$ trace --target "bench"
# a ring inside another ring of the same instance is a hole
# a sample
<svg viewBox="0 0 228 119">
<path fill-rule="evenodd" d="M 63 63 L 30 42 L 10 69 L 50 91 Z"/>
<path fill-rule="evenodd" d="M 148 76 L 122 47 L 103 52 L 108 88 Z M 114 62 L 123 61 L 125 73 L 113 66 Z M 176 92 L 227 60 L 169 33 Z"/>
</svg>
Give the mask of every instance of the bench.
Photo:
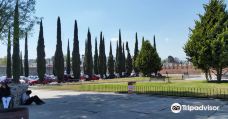
<svg viewBox="0 0 228 119">
<path fill-rule="evenodd" d="M 29 119 L 29 112 L 27 108 L 14 108 L 12 109 L 0 109 L 0 115 L 1 119 Z"/>
</svg>

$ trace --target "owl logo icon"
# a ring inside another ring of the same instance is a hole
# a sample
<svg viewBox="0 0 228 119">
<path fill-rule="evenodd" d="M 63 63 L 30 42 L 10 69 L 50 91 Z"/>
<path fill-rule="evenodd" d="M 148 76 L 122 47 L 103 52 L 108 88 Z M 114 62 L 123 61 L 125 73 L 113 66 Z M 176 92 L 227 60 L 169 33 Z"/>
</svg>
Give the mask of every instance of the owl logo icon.
<svg viewBox="0 0 228 119">
<path fill-rule="evenodd" d="M 171 106 L 171 111 L 174 113 L 179 113 L 181 110 L 181 105 L 178 103 L 173 103 Z"/>
</svg>

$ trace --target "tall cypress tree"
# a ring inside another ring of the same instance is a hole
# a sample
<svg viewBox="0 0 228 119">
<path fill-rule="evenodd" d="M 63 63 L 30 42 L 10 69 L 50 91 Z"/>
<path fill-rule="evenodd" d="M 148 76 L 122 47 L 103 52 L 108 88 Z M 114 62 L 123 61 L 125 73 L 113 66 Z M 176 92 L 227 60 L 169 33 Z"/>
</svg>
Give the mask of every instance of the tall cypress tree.
<svg viewBox="0 0 228 119">
<path fill-rule="evenodd" d="M 70 51 L 69 42 L 69 38 L 68 40 L 67 53 L 67 71 L 66 71 L 69 76 L 71 72 L 71 66 L 70 55 Z"/>
<path fill-rule="evenodd" d="M 84 65 L 84 73 L 88 75 L 89 75 L 90 78 L 92 76 L 93 68 L 93 62 L 92 51 L 91 38 L 91 34 L 89 28 L 88 30 L 87 39 L 85 49 Z"/>
<path fill-rule="evenodd" d="M 23 76 L 24 75 L 23 68 L 24 70 L 23 65 L 22 52 L 21 53 L 20 51 L 20 75 Z"/>
<path fill-rule="evenodd" d="M 110 41 L 110 50 L 108 60 L 108 69 L 109 75 L 114 75 L 114 61 L 112 51 L 112 45 Z"/>
<path fill-rule="evenodd" d="M 72 60 L 72 68 L 73 74 L 75 79 L 78 80 L 80 79 L 80 72 L 81 74 L 80 65 L 80 58 L 79 47 L 78 32 L 77 22 L 75 19 L 74 30 L 74 41 L 73 45 Z"/>
<path fill-rule="evenodd" d="M 100 40 L 99 53 L 99 73 L 103 79 L 104 73 L 105 75 L 104 68 L 105 68 L 104 63 L 105 62 L 104 59 L 104 50 L 103 46 L 104 48 L 103 42 L 104 44 L 103 40 L 103 36 L 101 31 L 100 36 Z"/>
<path fill-rule="evenodd" d="M 9 30 L 8 35 L 8 39 L 7 52 L 7 69 L 6 70 L 7 78 L 11 78 L 12 77 L 11 64 L 11 45 L 10 32 L 10 27 Z"/>
<path fill-rule="evenodd" d="M 54 57 L 56 56 L 53 56 L 52 59 L 53 64 L 53 68 L 52 72 L 54 76 L 56 76 L 55 65 L 55 61 Z"/>
<path fill-rule="evenodd" d="M 119 49 L 118 42 L 116 43 L 117 45 L 116 49 L 116 53 L 115 66 L 115 72 L 118 73 L 119 73 Z"/>
<path fill-rule="evenodd" d="M 138 47 L 138 38 L 137 33 L 136 31 L 135 40 L 136 40 L 135 43 L 134 55 L 133 60 L 133 68 L 135 73 L 138 74 L 139 72 L 139 70 L 136 65 L 136 59 L 138 55 L 139 50 Z"/>
<path fill-rule="evenodd" d="M 45 52 L 44 38 L 43 33 L 43 28 L 42 19 L 40 23 L 40 28 L 38 41 L 37 50 L 37 71 L 40 82 L 42 82 L 44 78 L 44 76 L 46 72 L 46 67 Z M 54 66 L 53 69 L 54 71 Z"/>
<path fill-rule="evenodd" d="M 19 29 L 20 31 L 19 26 L 19 15 L 18 4 L 18 0 L 17 0 L 14 13 L 14 26 L 13 41 L 13 57 L 12 55 L 13 59 L 13 82 L 15 83 L 19 83 L 20 73 L 20 58 L 19 54 L 20 50 L 19 43 Z"/>
<path fill-rule="evenodd" d="M 64 75 L 64 58 L 62 50 L 62 46 L 61 35 L 61 24 L 60 17 L 58 17 L 57 22 L 57 41 L 55 55 L 55 69 L 57 77 L 59 83 L 63 81 Z"/>
<path fill-rule="evenodd" d="M 130 52 L 128 45 L 128 42 L 126 42 L 127 58 L 126 61 L 126 71 L 127 75 L 130 75 L 132 71 L 132 66 L 133 68 L 132 64 L 132 60 Z"/>
<path fill-rule="evenodd" d="M 94 73 L 96 74 L 100 73 L 98 71 L 98 62 L 99 64 L 98 59 L 98 55 L 97 42 L 97 38 L 95 38 L 95 48 L 94 61 Z"/>
<path fill-rule="evenodd" d="M 122 48 L 123 48 L 122 57 L 122 61 L 123 63 L 122 66 L 123 64 L 122 68 L 122 72 L 126 72 L 126 66 L 125 59 L 126 61 L 125 55 L 124 44 L 124 42 Z"/>
<path fill-rule="evenodd" d="M 117 74 L 118 72 L 121 77 L 122 75 L 122 71 L 123 67 L 122 69 L 123 65 L 123 60 L 122 56 L 123 58 L 122 52 L 123 54 L 122 49 L 122 45 L 121 34 L 121 30 L 119 30 L 119 39 L 118 50 L 118 54 L 116 64 L 117 62 L 116 66 L 117 64 L 117 72 L 118 70 Z"/>
<path fill-rule="evenodd" d="M 105 50 L 105 40 L 103 36 L 103 44 L 102 42 L 103 48 L 103 53 L 102 51 L 103 57 L 103 62 L 104 60 L 103 65 L 103 71 L 105 76 L 106 76 L 107 68 L 107 62 Z"/>
<path fill-rule="evenodd" d="M 156 51 L 156 45 L 155 34 L 154 36 L 154 40 L 153 38 L 154 42 L 154 45 L 153 46 Z"/>
<path fill-rule="evenodd" d="M 29 69 L 28 56 L 28 47 L 27 43 L 28 45 L 27 41 L 28 43 L 27 34 L 26 32 L 25 43 L 25 49 L 24 62 L 24 71 L 25 77 L 28 77 L 29 75 Z"/>
</svg>

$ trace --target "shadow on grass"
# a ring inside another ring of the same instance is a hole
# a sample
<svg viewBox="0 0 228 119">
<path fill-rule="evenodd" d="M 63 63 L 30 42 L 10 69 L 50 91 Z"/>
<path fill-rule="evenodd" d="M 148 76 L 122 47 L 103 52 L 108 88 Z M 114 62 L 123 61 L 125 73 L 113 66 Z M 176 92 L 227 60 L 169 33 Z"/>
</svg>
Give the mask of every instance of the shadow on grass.
<svg viewBox="0 0 228 119">
<path fill-rule="evenodd" d="M 223 80 L 219 81 L 215 80 L 206 81 L 209 83 L 228 83 L 228 80 Z"/>
</svg>

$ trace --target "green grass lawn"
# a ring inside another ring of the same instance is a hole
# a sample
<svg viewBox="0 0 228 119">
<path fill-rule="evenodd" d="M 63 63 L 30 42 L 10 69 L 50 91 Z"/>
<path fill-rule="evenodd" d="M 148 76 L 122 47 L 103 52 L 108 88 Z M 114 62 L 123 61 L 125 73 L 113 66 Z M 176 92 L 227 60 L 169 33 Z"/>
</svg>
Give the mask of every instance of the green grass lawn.
<svg viewBox="0 0 228 119">
<path fill-rule="evenodd" d="M 72 83 L 53 86 L 49 85 L 39 86 L 38 88 L 42 89 L 57 90 L 66 90 L 81 91 L 85 91 L 106 92 L 110 92 L 127 93 L 128 91 L 128 87 L 127 82 L 130 81 L 135 81 L 137 82 L 134 89 L 135 93 L 142 94 L 148 94 L 165 95 L 178 96 L 199 97 L 207 97 L 228 99 L 228 83 L 208 83 L 205 81 L 188 81 L 184 80 L 174 79 L 171 78 L 170 83 L 166 81 L 149 81 L 149 78 L 143 77 L 138 77 L 134 78 L 126 78 L 120 79 L 104 80 L 92 82 L 80 83 Z"/>
</svg>

